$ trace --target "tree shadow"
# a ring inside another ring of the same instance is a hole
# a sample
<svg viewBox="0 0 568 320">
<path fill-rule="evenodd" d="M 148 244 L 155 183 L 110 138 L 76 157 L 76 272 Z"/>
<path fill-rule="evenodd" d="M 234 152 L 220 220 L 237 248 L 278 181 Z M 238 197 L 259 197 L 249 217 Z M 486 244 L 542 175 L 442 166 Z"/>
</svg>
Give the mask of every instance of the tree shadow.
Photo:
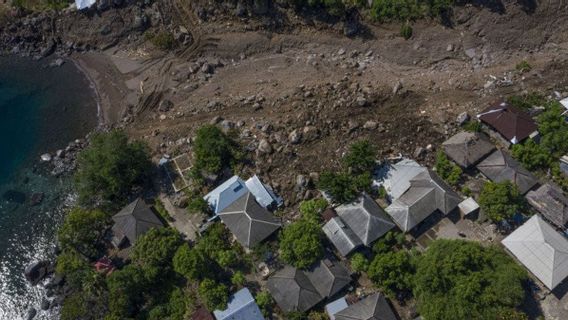
<svg viewBox="0 0 568 320">
<path fill-rule="evenodd" d="M 532 280 L 527 280 L 523 285 L 525 292 L 525 296 L 522 304 L 520 308 L 531 320 L 535 319 L 539 319 L 539 317 L 543 317 L 543 313 L 538 300 L 536 296 L 537 292 L 541 290 Z"/>
<path fill-rule="evenodd" d="M 538 5 L 536 1 L 537 0 L 517 0 L 517 4 L 520 5 L 523 11 L 528 14 L 531 14 L 535 12 Z"/>
</svg>

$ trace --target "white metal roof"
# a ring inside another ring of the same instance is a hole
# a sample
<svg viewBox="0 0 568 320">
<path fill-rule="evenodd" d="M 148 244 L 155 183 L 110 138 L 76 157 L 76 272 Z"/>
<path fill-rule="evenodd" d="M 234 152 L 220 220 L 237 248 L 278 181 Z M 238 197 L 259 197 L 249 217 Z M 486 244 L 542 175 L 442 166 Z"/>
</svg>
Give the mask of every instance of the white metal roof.
<svg viewBox="0 0 568 320">
<path fill-rule="evenodd" d="M 213 210 L 214 213 L 217 214 L 242 196 L 247 192 L 248 192 L 248 188 L 246 187 L 245 183 L 239 176 L 235 175 L 220 185 L 212 191 L 205 196 L 204 198 L 209 204 Z"/>
<path fill-rule="evenodd" d="M 568 276 L 568 240 L 556 231 L 538 215 L 535 215 L 502 241 L 503 245 L 532 273 L 547 287 L 552 290 Z"/>
<path fill-rule="evenodd" d="M 269 207 L 274 204 L 278 206 L 282 204 L 283 199 L 277 196 L 271 188 L 262 183 L 263 182 L 255 175 L 248 179 L 245 183 L 250 192 L 253 194 L 259 204 L 265 208 Z"/>
<path fill-rule="evenodd" d="M 403 195 L 410 187 L 410 181 L 419 174 L 426 171 L 427 169 L 411 159 L 404 158 L 395 164 L 382 166 L 376 173 L 373 178 L 374 179 L 373 184 L 377 186 L 383 186 L 391 199 L 394 200 Z"/>
</svg>

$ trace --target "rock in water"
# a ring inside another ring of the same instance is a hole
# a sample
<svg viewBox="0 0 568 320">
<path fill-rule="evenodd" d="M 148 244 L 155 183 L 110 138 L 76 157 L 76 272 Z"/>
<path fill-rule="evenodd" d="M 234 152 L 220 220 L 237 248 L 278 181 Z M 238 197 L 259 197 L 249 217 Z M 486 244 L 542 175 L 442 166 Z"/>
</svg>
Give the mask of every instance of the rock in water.
<svg viewBox="0 0 568 320">
<path fill-rule="evenodd" d="M 33 206 L 39 205 L 43 200 L 44 198 L 44 193 L 38 192 L 40 193 L 33 193 L 31 196 L 30 201 L 30 205 Z"/>
<path fill-rule="evenodd" d="M 26 201 L 26 197 L 25 193 L 19 191 L 13 190 L 7 190 L 2 196 L 3 199 L 9 202 L 11 202 L 15 203 L 22 204 Z"/>
<path fill-rule="evenodd" d="M 48 162 L 52 160 L 52 158 L 50 154 L 48 153 L 41 155 L 41 160 L 45 162 Z"/>
<path fill-rule="evenodd" d="M 38 283 L 48 274 L 49 262 L 45 261 L 39 261 L 31 264 L 27 266 L 24 272 L 24 274 L 26 278 L 32 285 L 36 285 Z"/>
<path fill-rule="evenodd" d="M 30 308 L 27 312 L 25 319 L 27 320 L 31 320 L 36 316 L 37 312 L 37 311 L 34 307 Z"/>
<path fill-rule="evenodd" d="M 49 309 L 50 303 L 48 299 L 44 297 L 41 302 L 40 306 L 41 310 L 47 310 Z"/>
</svg>

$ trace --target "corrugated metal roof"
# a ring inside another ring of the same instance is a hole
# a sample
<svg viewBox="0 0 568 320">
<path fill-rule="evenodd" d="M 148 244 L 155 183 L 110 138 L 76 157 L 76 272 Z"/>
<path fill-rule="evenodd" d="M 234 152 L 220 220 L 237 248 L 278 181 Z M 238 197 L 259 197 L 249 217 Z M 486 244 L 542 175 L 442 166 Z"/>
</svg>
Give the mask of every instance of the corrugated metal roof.
<svg viewBox="0 0 568 320">
<path fill-rule="evenodd" d="M 279 206 L 283 203 L 283 199 L 277 196 L 271 188 L 262 183 L 258 176 L 254 175 L 254 176 L 248 179 L 245 183 L 249 191 L 253 194 L 257 201 L 260 205 L 266 208 L 274 205 Z"/>
<path fill-rule="evenodd" d="M 545 184 L 536 190 L 528 192 L 526 196 L 529 203 L 535 208 L 547 219 L 560 228 L 564 228 L 568 220 L 568 200 L 561 189 L 559 187 L 549 184 Z"/>
<path fill-rule="evenodd" d="M 291 266 L 286 266 L 268 279 L 267 284 L 267 288 L 278 305 L 284 312 L 289 312 L 298 311 L 303 312 L 307 311 L 324 299 L 317 290 L 304 273 L 304 272 Z"/>
<path fill-rule="evenodd" d="M 245 183 L 239 176 L 235 175 L 220 185 L 204 197 L 211 207 L 214 213 L 217 214 L 220 212 L 248 191 Z"/>
<path fill-rule="evenodd" d="M 243 288 L 230 297 L 228 304 L 227 309 L 222 311 L 216 310 L 213 312 L 217 320 L 265 320 L 259 308 L 250 292 L 247 288 Z"/>
<path fill-rule="evenodd" d="M 397 318 L 383 294 L 379 293 L 375 293 L 339 312 L 335 314 L 335 320 L 397 320 Z"/>
<path fill-rule="evenodd" d="M 131 245 L 135 244 L 138 237 L 150 230 L 152 228 L 158 228 L 163 227 L 163 225 L 159 218 L 154 214 L 150 208 L 142 199 L 139 198 L 134 201 L 125 207 L 118 213 L 112 217 L 114 224 L 112 228 L 114 234 L 121 237 L 123 236 L 127 238 Z"/>
<path fill-rule="evenodd" d="M 265 239 L 281 227 L 281 221 L 271 213 L 257 203 L 251 193 L 247 191 L 240 197 L 234 201 L 222 211 L 218 214 L 222 221 L 231 231 L 242 245 L 247 248 L 251 248 Z"/>
<path fill-rule="evenodd" d="M 502 241 L 503 245 L 528 269 L 551 290 L 563 281 L 568 275 L 568 240 L 556 231 L 538 215 L 535 215 Z"/>
<path fill-rule="evenodd" d="M 331 320 L 335 320 L 335 314 L 347 308 L 348 306 L 347 302 L 344 296 L 326 305 L 325 308 L 326 312 Z"/>
<path fill-rule="evenodd" d="M 324 232 L 328 238 L 338 250 L 342 256 L 347 256 L 351 252 L 363 244 L 361 241 L 349 227 L 347 227 L 339 217 L 334 217 L 327 222 L 322 228 Z"/>
<path fill-rule="evenodd" d="M 383 186 L 391 199 L 392 200 L 399 198 L 404 192 L 410 188 L 410 181 L 418 174 L 427 170 L 428 169 L 420 165 L 412 159 L 403 159 L 394 164 L 387 164 L 382 166 L 375 174 L 373 178 L 374 179 L 373 184 L 376 186 Z"/>
<path fill-rule="evenodd" d="M 364 245 L 369 245 L 392 229 L 395 225 L 384 211 L 374 200 L 364 193 L 355 201 L 351 203 L 342 205 L 336 208 L 336 211 L 338 215 L 353 232 L 354 232 Z"/>
</svg>

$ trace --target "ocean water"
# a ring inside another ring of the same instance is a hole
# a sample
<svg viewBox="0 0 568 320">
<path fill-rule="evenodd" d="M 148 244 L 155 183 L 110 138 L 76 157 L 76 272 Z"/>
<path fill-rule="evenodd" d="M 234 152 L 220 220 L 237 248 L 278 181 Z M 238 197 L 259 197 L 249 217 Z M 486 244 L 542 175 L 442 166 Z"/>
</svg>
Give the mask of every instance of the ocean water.
<svg viewBox="0 0 568 320">
<path fill-rule="evenodd" d="M 30 262 L 54 258 L 56 232 L 64 217 L 64 205 L 72 201 L 70 177 L 52 177 L 49 166 L 39 161 L 41 154 L 63 148 L 71 141 L 83 137 L 97 125 L 97 106 L 95 93 L 88 79 L 69 61 L 57 68 L 48 68 L 49 60 L 36 61 L 13 57 L 0 57 L 0 320 L 22 320 L 30 307 L 38 309 L 37 319 L 57 319 L 57 310 L 42 311 L 39 307 L 42 299 L 45 295 L 44 283 L 32 287 L 24 278 L 23 271 Z M 30 206 L 30 196 L 34 193 L 44 193 L 44 200 L 40 205 Z M 16 191 L 20 199 L 5 196 Z"/>
</svg>

